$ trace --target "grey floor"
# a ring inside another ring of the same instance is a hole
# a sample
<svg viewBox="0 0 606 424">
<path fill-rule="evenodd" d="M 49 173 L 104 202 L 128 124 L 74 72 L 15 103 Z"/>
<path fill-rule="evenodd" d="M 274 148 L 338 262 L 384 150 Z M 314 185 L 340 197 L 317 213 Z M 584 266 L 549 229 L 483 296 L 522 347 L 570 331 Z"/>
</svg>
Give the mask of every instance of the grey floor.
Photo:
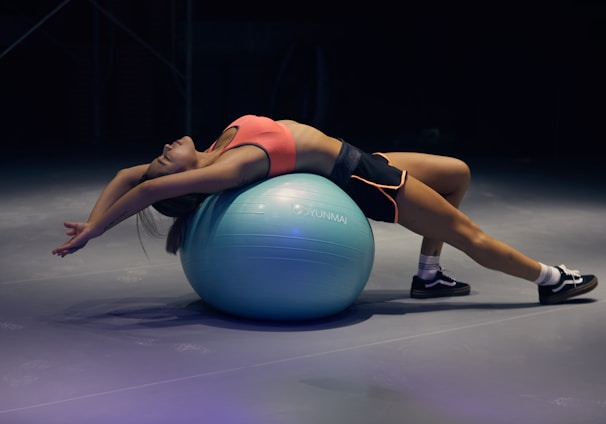
<svg viewBox="0 0 606 424">
<path fill-rule="evenodd" d="M 370 280 L 357 301 L 344 312 L 333 317 L 302 323 L 267 323 L 234 318 L 210 309 L 194 292 L 183 274 L 178 258 L 164 253 L 162 242 L 143 236 L 148 258 L 138 243 L 134 218 L 124 223 L 76 254 L 60 259 L 49 252 L 64 240 L 63 220 L 84 220 L 103 185 L 123 162 L 69 160 L 69 156 L 17 163 L 5 153 L 2 171 L 0 314 L 0 424 L 181 423 L 248 424 L 490 423 L 577 424 L 606 422 L 606 283 L 582 298 L 553 306 L 539 306 L 535 285 L 482 268 L 454 249 L 444 248 L 442 265 L 460 280 L 473 283 L 470 297 L 432 300 L 412 300 L 407 292 L 417 259 L 420 237 L 391 225 L 373 222 L 377 254 Z M 586 161 L 549 159 L 526 161 L 471 158 L 473 181 L 462 209 L 490 233 L 542 261 L 606 277 L 606 196 L 604 172 Z"/>
</svg>

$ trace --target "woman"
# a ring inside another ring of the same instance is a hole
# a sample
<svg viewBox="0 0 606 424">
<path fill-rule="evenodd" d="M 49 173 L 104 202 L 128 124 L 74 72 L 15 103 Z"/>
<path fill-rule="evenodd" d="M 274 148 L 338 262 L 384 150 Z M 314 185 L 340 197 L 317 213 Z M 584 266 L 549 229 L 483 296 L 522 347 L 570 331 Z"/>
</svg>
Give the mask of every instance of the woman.
<svg viewBox="0 0 606 424">
<path fill-rule="evenodd" d="M 594 275 L 583 275 L 564 266 L 548 266 L 528 257 L 512 247 L 486 234 L 458 208 L 470 182 L 470 170 L 464 162 L 453 158 L 418 153 L 398 152 L 370 155 L 341 140 L 331 137 L 312 127 L 290 120 L 276 120 L 247 114 L 230 124 L 206 151 L 197 151 L 192 139 L 186 136 L 164 146 L 162 153 L 150 163 L 120 170 L 105 188 L 93 208 L 87 222 L 65 222 L 66 234 L 72 238 L 51 252 L 62 257 L 84 247 L 88 241 L 103 234 L 122 221 L 152 206 L 165 215 L 176 218 L 167 238 L 167 249 L 171 254 L 178 251 L 189 217 L 202 200 L 210 194 L 247 185 L 260 180 L 287 173 L 300 172 L 314 173 L 328 178 L 345 190 L 358 204 L 367 217 L 377 220 L 398 223 L 423 237 L 417 272 L 412 281 L 411 298 L 426 298 L 467 295 L 470 291 L 469 285 L 455 280 L 442 273 L 439 260 L 443 242 L 459 249 L 481 265 L 537 284 L 540 304 L 554 304 L 593 290 L 598 282 Z"/>
</svg>

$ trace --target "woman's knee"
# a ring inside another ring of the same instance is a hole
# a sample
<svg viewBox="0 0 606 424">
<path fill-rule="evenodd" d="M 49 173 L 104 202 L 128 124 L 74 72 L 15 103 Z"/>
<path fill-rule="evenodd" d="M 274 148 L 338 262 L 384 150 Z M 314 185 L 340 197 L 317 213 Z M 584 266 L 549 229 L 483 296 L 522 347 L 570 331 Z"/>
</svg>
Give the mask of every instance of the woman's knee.
<svg viewBox="0 0 606 424">
<path fill-rule="evenodd" d="M 471 170 L 468 164 L 462 160 L 456 158 L 452 158 L 453 179 L 456 180 L 457 186 L 461 187 L 465 189 L 469 186 L 471 179 Z"/>
<path fill-rule="evenodd" d="M 471 180 L 471 170 L 467 163 L 458 158 L 442 156 L 435 158 L 435 168 L 430 168 L 429 172 L 430 176 L 426 177 L 430 185 L 437 191 L 444 196 L 453 195 L 459 200 L 467 190 Z"/>
</svg>

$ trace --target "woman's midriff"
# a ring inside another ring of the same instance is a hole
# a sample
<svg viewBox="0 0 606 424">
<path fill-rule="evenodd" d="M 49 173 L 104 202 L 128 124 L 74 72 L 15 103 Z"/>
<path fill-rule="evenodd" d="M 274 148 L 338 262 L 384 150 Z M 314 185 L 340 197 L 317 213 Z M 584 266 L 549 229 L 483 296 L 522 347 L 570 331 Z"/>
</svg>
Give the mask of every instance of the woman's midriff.
<svg viewBox="0 0 606 424">
<path fill-rule="evenodd" d="M 335 138 L 330 137 L 318 130 L 310 126 L 292 121 L 277 121 L 287 127 L 291 132 L 295 141 L 297 156 L 295 170 L 301 172 L 313 172 L 325 176 L 329 176 L 331 172 L 342 145 L 341 141 Z"/>
</svg>

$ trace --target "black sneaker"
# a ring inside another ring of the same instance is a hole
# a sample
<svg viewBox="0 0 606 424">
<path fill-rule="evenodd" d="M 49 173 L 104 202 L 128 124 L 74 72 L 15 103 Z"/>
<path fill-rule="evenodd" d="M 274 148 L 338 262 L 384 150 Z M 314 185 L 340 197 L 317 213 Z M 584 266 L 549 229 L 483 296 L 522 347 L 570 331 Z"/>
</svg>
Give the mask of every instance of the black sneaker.
<svg viewBox="0 0 606 424">
<path fill-rule="evenodd" d="M 429 298 L 460 296 L 464 296 L 470 294 L 470 288 L 469 284 L 459 282 L 444 274 L 440 270 L 432 280 L 426 280 L 422 279 L 417 276 L 413 277 L 410 293 L 410 298 L 418 298 L 420 299 Z"/>
<path fill-rule="evenodd" d="M 581 275 L 578 270 L 569 270 L 563 265 L 555 267 L 559 269 L 561 276 L 559 282 L 553 285 L 543 285 L 538 287 L 539 295 L 539 300 L 541 304 L 554 304 L 562 302 L 573 297 L 587 293 L 596 288 L 598 284 L 598 278 L 594 275 Z"/>
</svg>

